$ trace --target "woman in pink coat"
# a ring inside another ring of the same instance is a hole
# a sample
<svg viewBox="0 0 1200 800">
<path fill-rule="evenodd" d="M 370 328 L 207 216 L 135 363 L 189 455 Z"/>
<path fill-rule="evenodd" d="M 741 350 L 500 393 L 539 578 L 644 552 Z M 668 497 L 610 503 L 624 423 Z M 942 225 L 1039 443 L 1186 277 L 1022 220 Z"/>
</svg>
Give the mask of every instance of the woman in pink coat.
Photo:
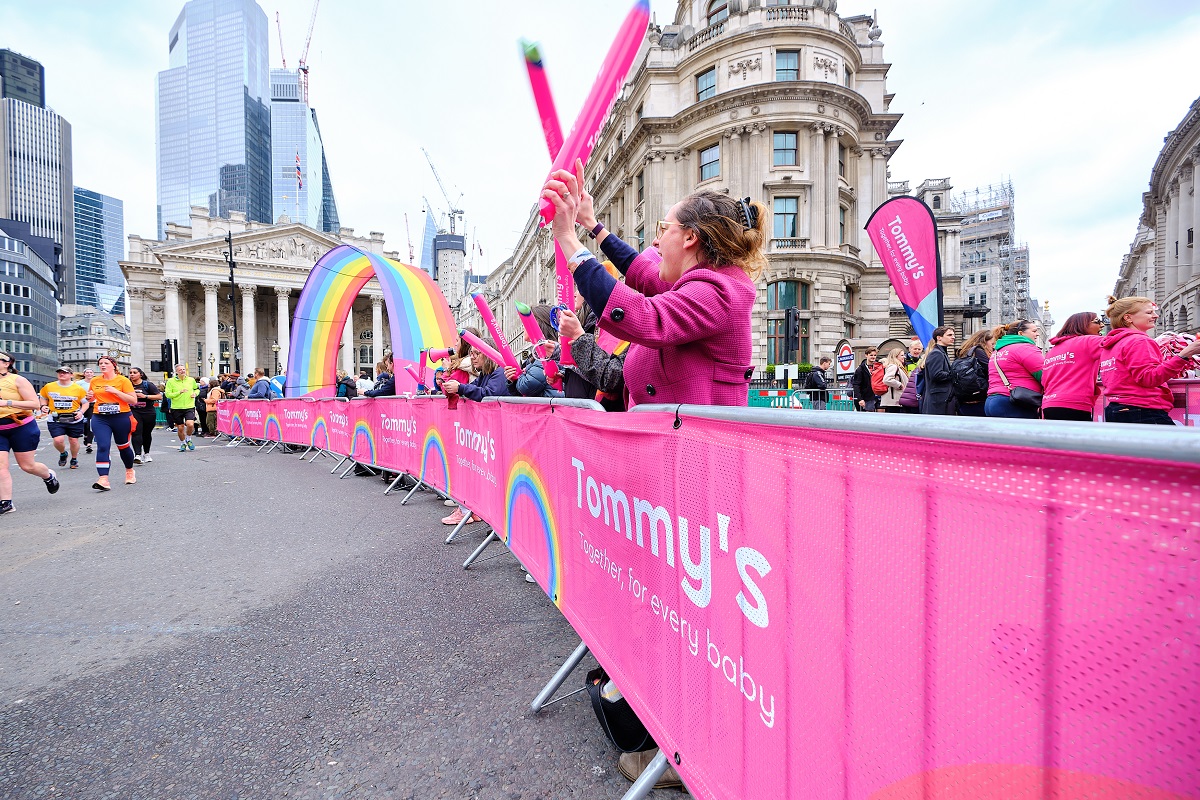
<svg viewBox="0 0 1200 800">
<path fill-rule="evenodd" d="M 1102 319 L 1094 312 L 1082 312 L 1071 315 L 1062 326 L 1057 336 L 1049 340 L 1052 346 L 1044 358 L 1041 378 L 1044 389 L 1042 416 L 1048 420 L 1091 421 L 1098 393 L 1098 378 Z"/>
<path fill-rule="evenodd" d="M 1150 298 L 1143 297 L 1112 298 L 1106 313 L 1113 330 L 1101 340 L 1100 374 L 1108 403 L 1105 410 L 1105 420 L 1109 422 L 1174 425 L 1168 413 L 1173 406 L 1173 396 L 1165 384 L 1188 369 L 1190 357 L 1200 352 L 1200 340 L 1192 343 L 1178 354 L 1164 357 L 1159 346 L 1148 334 L 1159 317 L 1158 308 Z"/>
<path fill-rule="evenodd" d="M 553 229 L 556 242 L 567 255 L 577 288 L 597 316 L 603 329 L 630 343 L 623 368 L 629 407 L 639 403 L 678 403 L 746 406 L 752 371 L 751 314 L 756 295 L 755 278 L 766 264 L 762 251 L 767 212 L 761 204 L 712 192 L 696 192 L 673 206 L 658 226 L 654 244 L 663 259 L 657 265 L 611 235 L 605 241 L 605 252 L 625 275 L 624 284 L 612 277 L 576 236 L 575 227 L 581 205 L 591 206 L 582 189 L 582 163 L 576 162 L 576 174 L 557 170 L 544 187 L 543 196 L 555 206 Z M 603 234 L 598 222 L 590 228 L 594 237 Z"/>
</svg>

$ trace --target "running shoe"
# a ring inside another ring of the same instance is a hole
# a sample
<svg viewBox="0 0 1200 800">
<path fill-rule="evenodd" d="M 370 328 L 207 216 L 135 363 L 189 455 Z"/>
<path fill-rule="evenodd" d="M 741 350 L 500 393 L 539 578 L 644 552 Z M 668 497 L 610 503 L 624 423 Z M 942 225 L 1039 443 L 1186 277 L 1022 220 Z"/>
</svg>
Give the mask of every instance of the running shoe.
<svg viewBox="0 0 1200 800">
<path fill-rule="evenodd" d="M 73 457 L 70 461 L 70 469 L 78 469 L 78 459 Z"/>
<path fill-rule="evenodd" d="M 58 465 L 60 467 L 66 466 L 68 458 L 68 455 L 65 451 L 59 454 Z"/>
<path fill-rule="evenodd" d="M 93 453 L 93 449 L 92 445 L 88 444 L 85 448 L 85 453 L 89 454 Z"/>
<path fill-rule="evenodd" d="M 186 442 L 187 449 L 190 451 L 195 451 L 195 446 L 192 440 L 189 438 Z"/>
<path fill-rule="evenodd" d="M 145 463 L 151 463 L 153 460 L 150 454 L 146 453 L 143 457 L 144 464 Z"/>
<path fill-rule="evenodd" d="M 135 470 L 131 468 L 126 470 L 126 475 L 125 484 L 127 485 L 136 484 L 136 479 Z"/>
<path fill-rule="evenodd" d="M 13 504 L 11 500 L 4 500 L 0 502 L 0 515 L 13 512 L 15 510 Z"/>
<path fill-rule="evenodd" d="M 181 442 L 179 446 L 179 452 L 183 452 L 187 451 L 187 444 L 183 442 Z"/>
<path fill-rule="evenodd" d="M 139 465 L 143 463 L 143 459 L 142 459 L 141 455 L 135 455 L 133 459 L 134 463 Z"/>
<path fill-rule="evenodd" d="M 44 482 L 49 493 L 53 494 L 57 493 L 60 487 L 60 484 L 54 471 L 50 469 L 50 474 L 48 478 L 44 479 Z"/>
</svg>

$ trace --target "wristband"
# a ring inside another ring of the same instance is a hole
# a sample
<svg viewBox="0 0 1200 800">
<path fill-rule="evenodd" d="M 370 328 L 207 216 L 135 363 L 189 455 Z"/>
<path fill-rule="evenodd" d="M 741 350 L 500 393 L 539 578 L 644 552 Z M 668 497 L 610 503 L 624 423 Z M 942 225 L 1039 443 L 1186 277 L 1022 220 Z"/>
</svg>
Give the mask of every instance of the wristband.
<svg viewBox="0 0 1200 800">
<path fill-rule="evenodd" d="M 595 239 L 604 228 L 605 227 L 602 222 L 598 222 L 595 227 L 590 230 L 589 234 L 592 239 Z"/>
<path fill-rule="evenodd" d="M 595 256 L 586 247 L 582 247 L 577 251 L 568 259 L 568 263 L 578 264 Z"/>
</svg>

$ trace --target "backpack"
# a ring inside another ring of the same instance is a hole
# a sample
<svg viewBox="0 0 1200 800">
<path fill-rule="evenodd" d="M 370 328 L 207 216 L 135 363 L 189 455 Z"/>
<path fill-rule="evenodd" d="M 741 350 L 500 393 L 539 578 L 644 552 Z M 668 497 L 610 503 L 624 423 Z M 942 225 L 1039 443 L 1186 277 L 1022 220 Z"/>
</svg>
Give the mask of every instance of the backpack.
<svg viewBox="0 0 1200 800">
<path fill-rule="evenodd" d="M 887 394 L 890 388 L 884 381 L 886 367 L 881 363 L 877 362 L 869 368 L 870 374 L 870 383 L 871 389 L 876 396 L 883 396 Z"/>
<path fill-rule="evenodd" d="M 977 401 L 986 397 L 989 385 L 987 364 L 977 359 L 973 350 L 970 355 L 961 356 L 950 365 L 951 381 L 951 388 L 953 396 L 962 401 L 971 402 Z"/>
</svg>

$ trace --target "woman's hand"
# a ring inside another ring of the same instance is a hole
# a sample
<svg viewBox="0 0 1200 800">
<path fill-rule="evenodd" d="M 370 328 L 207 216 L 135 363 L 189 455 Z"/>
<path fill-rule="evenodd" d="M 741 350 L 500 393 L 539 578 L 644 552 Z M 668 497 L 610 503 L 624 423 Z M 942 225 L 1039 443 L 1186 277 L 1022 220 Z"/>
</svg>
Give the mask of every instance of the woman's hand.
<svg viewBox="0 0 1200 800">
<path fill-rule="evenodd" d="M 445 395 L 454 395 L 458 394 L 459 388 L 459 382 L 455 380 L 445 380 L 442 384 L 442 388 Z"/>
<path fill-rule="evenodd" d="M 552 222 L 552 233 L 555 240 L 567 258 L 583 247 L 576 233 L 576 216 L 581 202 L 579 181 L 572 173 L 561 169 L 555 171 L 545 185 L 541 196 L 555 208 L 555 216 Z"/>
<path fill-rule="evenodd" d="M 1179 357 L 1186 360 L 1195 355 L 1200 354 L 1200 338 L 1190 344 L 1177 354 Z"/>
<path fill-rule="evenodd" d="M 517 379 L 519 372 L 517 368 L 510 366 L 504 366 L 503 370 L 506 377 L 509 382 L 513 382 Z"/>
<path fill-rule="evenodd" d="M 559 330 L 560 338 L 566 341 L 573 341 L 585 332 L 578 318 L 573 312 L 561 308 L 558 313 Z"/>
<path fill-rule="evenodd" d="M 593 198 L 584 188 L 584 167 L 581 159 L 576 159 L 574 171 L 576 182 L 579 188 L 579 202 L 575 217 L 576 222 L 588 230 L 594 229 L 598 222 L 595 215 Z"/>
</svg>

